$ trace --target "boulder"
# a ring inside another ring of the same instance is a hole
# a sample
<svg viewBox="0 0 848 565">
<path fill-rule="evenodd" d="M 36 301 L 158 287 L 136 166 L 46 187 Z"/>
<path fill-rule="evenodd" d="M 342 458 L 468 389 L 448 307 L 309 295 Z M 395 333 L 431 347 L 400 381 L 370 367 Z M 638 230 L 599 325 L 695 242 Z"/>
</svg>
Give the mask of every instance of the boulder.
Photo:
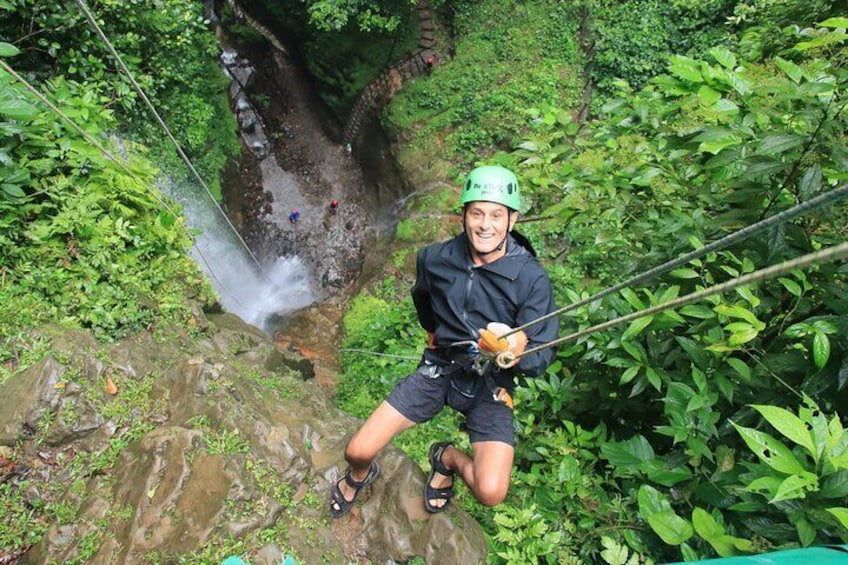
<svg viewBox="0 0 848 565">
<path fill-rule="evenodd" d="M 248 563 L 279 564 L 286 555 L 294 555 L 300 563 L 403 562 L 419 556 L 429 563 L 483 563 L 486 556 L 486 541 L 479 524 L 455 508 L 437 516 L 425 513 L 422 498 L 424 474 L 417 464 L 393 446 L 385 449 L 379 458 L 384 473 L 362 493 L 350 514 L 338 520 L 329 519 L 329 491 L 344 469 L 343 447 L 359 422 L 335 408 L 324 389 L 300 369 L 312 366 L 291 352 L 278 349 L 264 333 L 228 313 L 207 318 L 190 337 L 175 327 L 147 330 L 113 344 L 98 344 L 88 333 L 52 327 L 37 330 L 53 344 L 41 361 L 0 383 L 0 445 L 14 446 L 15 488 L 37 508 L 73 509 L 73 515 L 43 515 L 50 525 L 42 539 L 20 558 L 20 563 L 73 562 L 99 563 L 218 562 L 236 549 Z"/>
</svg>

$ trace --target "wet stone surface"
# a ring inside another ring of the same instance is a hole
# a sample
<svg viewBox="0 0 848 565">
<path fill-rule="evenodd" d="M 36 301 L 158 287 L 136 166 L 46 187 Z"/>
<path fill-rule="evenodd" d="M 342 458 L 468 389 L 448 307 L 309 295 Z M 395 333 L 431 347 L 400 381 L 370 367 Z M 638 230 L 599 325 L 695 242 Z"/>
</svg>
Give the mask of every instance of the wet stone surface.
<svg viewBox="0 0 848 565">
<path fill-rule="evenodd" d="M 231 170 L 225 181 L 225 208 L 260 261 L 271 262 L 281 256 L 296 255 L 305 260 L 311 270 L 314 289 L 320 300 L 334 296 L 355 280 L 362 265 L 366 232 L 372 216 L 365 203 L 365 185 L 359 165 L 338 139 L 338 125 L 310 91 L 308 81 L 297 66 L 282 56 L 265 53 L 253 53 L 249 59 L 252 70 L 249 80 L 244 79 L 246 72 L 231 73 L 245 83 L 239 87 L 235 107 L 240 122 L 243 145 L 242 160 L 237 170 Z M 338 200 L 338 209 L 330 210 L 331 200 Z M 249 60 L 239 54 L 238 61 Z M 290 218 L 296 211 L 296 222 Z"/>
</svg>

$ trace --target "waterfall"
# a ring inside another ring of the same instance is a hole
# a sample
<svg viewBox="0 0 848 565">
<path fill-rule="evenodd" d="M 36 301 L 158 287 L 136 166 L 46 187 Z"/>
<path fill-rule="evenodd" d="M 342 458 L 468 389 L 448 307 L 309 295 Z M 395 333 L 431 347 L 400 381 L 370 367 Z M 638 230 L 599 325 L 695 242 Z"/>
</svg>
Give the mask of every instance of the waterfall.
<svg viewBox="0 0 848 565">
<path fill-rule="evenodd" d="M 209 278 L 212 285 L 218 293 L 223 308 L 269 333 L 273 331 L 272 323 L 296 310 L 307 306 L 316 300 L 311 285 L 311 275 L 305 263 L 298 256 L 280 256 L 260 269 L 254 261 L 210 197 L 198 188 L 179 186 L 162 178 L 159 183 L 162 192 L 180 204 L 189 227 L 196 232 L 194 245 L 191 250 L 191 254 Z"/>
</svg>

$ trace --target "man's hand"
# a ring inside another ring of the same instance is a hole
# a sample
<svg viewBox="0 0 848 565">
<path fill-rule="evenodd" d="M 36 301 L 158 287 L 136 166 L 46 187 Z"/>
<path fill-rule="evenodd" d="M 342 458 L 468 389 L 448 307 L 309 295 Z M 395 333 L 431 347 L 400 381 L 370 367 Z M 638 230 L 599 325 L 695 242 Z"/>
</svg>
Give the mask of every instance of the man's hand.
<svg viewBox="0 0 848 565">
<path fill-rule="evenodd" d="M 436 348 L 435 343 L 435 334 L 432 332 L 426 331 L 428 340 L 427 348 L 430 349 L 434 349 Z"/>
<path fill-rule="evenodd" d="M 526 347 L 528 340 L 526 333 L 522 331 L 515 332 L 504 338 L 502 336 L 512 331 L 511 327 L 505 324 L 496 322 L 490 322 L 486 328 L 480 330 L 481 338 L 478 345 L 482 349 L 495 353 L 499 353 L 510 352 L 513 356 L 517 357 L 523 353 Z M 507 366 L 513 366 L 517 363 L 517 359 Z"/>
</svg>

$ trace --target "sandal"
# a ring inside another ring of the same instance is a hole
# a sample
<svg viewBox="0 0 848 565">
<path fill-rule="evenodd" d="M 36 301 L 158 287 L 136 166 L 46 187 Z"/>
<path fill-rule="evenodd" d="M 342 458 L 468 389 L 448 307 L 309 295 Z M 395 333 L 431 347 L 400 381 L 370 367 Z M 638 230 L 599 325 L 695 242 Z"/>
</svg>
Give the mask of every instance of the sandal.
<svg viewBox="0 0 848 565">
<path fill-rule="evenodd" d="M 380 474 L 380 468 L 376 461 L 372 461 L 367 476 L 361 481 L 357 481 L 353 479 L 350 466 L 348 467 L 343 478 L 337 482 L 331 492 L 331 498 L 330 513 L 333 518 L 338 518 L 343 516 L 350 511 L 361 489 L 371 484 Z M 350 487 L 354 489 L 354 494 L 352 500 L 347 500 L 341 490 L 340 485 L 343 479 Z"/>
<path fill-rule="evenodd" d="M 447 507 L 453 495 L 453 484 L 447 487 L 441 488 L 432 487 L 431 485 L 436 473 L 449 477 L 454 477 L 454 472 L 448 468 L 442 463 L 441 459 L 444 452 L 447 447 L 452 446 L 452 442 L 437 442 L 431 445 L 429 453 L 429 462 L 431 466 L 431 470 L 427 480 L 424 486 L 424 506 L 428 513 L 436 513 L 443 512 Z M 440 506 L 433 505 L 430 500 L 445 500 L 444 504 Z"/>
</svg>

